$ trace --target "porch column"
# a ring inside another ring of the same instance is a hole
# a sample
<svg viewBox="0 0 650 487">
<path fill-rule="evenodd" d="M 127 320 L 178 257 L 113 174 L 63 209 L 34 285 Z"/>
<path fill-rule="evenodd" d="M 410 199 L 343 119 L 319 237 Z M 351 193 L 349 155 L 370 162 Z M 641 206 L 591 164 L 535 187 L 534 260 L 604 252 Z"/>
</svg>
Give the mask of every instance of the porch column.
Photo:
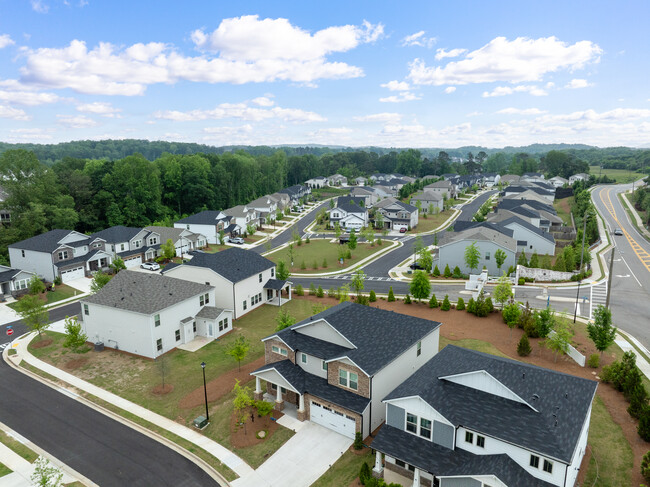
<svg viewBox="0 0 650 487">
<path fill-rule="evenodd" d="M 254 400 L 258 401 L 263 399 L 263 392 L 261 389 L 261 381 L 259 377 L 256 377 L 256 387 L 254 393 Z"/>
<path fill-rule="evenodd" d="M 299 408 L 297 412 L 297 419 L 300 421 L 304 421 L 308 418 L 306 416 L 304 394 L 300 394 L 299 397 Z"/>
<path fill-rule="evenodd" d="M 288 299 L 291 300 L 292 290 L 291 286 L 288 286 Z"/>
<path fill-rule="evenodd" d="M 284 407 L 284 402 L 283 402 L 281 389 L 282 389 L 280 385 L 277 385 L 277 389 L 275 405 L 275 409 L 279 411 L 282 411 Z"/>
<path fill-rule="evenodd" d="M 415 468 L 414 473 L 414 477 L 412 487 L 420 487 L 420 470 L 417 468 Z"/>
<path fill-rule="evenodd" d="M 383 471 L 382 459 L 382 455 L 380 451 L 376 451 L 375 456 L 375 464 L 373 470 L 377 475 L 381 475 Z"/>
</svg>

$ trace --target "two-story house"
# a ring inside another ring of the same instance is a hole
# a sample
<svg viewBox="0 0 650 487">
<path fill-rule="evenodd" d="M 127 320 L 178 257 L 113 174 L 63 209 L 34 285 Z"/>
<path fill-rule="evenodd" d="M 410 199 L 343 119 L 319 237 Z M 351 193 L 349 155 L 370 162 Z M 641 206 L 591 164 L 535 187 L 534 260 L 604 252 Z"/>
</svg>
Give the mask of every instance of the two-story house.
<svg viewBox="0 0 650 487">
<path fill-rule="evenodd" d="M 419 220 L 419 212 L 417 207 L 401 201 L 395 198 L 391 197 L 380 201 L 374 205 L 375 211 L 381 214 L 384 228 L 398 231 L 404 228 L 408 230 L 416 227 Z M 377 216 L 375 216 L 375 223 L 377 220 Z"/>
<path fill-rule="evenodd" d="M 329 185 L 329 182 L 327 178 L 320 176 L 319 177 L 315 177 L 305 181 L 305 186 L 306 186 L 311 189 L 314 189 L 323 188 Z"/>
<path fill-rule="evenodd" d="M 438 351 L 440 323 L 348 302 L 344 302 L 263 339 L 266 364 L 250 374 L 256 377 L 255 399 L 262 399 L 265 391 L 274 398 L 276 409 L 282 410 L 288 404 L 295 405 L 299 421 L 309 420 L 353 438 L 358 431 L 365 438 L 385 420 L 385 408 L 380 401 L 399 384 L 425 364 Z"/>
<path fill-rule="evenodd" d="M 257 228 L 259 224 L 259 214 L 257 210 L 247 205 L 237 205 L 237 206 L 224 210 L 223 213 L 227 216 L 231 217 L 230 224 L 235 224 L 238 228 L 238 235 L 248 231 L 249 226 Z"/>
<path fill-rule="evenodd" d="M 200 234 L 205 236 L 209 244 L 218 244 L 220 232 L 233 235 L 238 234 L 239 227 L 233 223 L 231 224 L 232 217 L 227 215 L 221 211 L 206 210 L 179 220 L 174 223 L 174 227 L 184 229 L 196 234 Z"/>
<path fill-rule="evenodd" d="M 112 253 L 106 251 L 104 239 L 98 238 L 93 238 L 75 231 L 55 229 L 8 246 L 10 262 L 12 268 L 29 271 L 50 282 L 59 277 L 65 282 L 84 277 L 95 271 L 108 268 L 112 262 Z"/>
<path fill-rule="evenodd" d="M 335 174 L 328 177 L 328 181 L 330 186 L 336 186 L 347 185 L 348 181 L 346 177 L 340 174 Z"/>
<path fill-rule="evenodd" d="M 572 185 L 578 181 L 587 181 L 589 178 L 589 174 L 585 173 L 578 173 L 571 176 L 570 177 L 567 184 Z"/>
<path fill-rule="evenodd" d="M 342 229 L 354 229 L 358 230 L 368 225 L 369 220 L 368 215 L 368 211 L 365 206 L 365 199 L 346 196 L 338 198 L 334 208 L 328 210 L 329 216 L 330 226 L 334 227 L 337 222 Z"/>
<path fill-rule="evenodd" d="M 104 248 L 107 253 L 111 253 L 114 259 L 117 257 L 121 258 L 127 268 L 139 266 L 144 261 L 151 260 L 160 255 L 160 244 L 163 242 L 159 234 L 146 229 L 134 227 L 128 227 L 117 225 L 97 232 L 90 237 L 93 239 L 99 239 L 104 241 Z"/>
<path fill-rule="evenodd" d="M 6 266 L 0 265 L 0 301 L 4 301 L 7 296 L 17 297 L 28 292 L 29 281 L 34 277 L 34 273 L 18 269 L 13 269 Z"/>
<path fill-rule="evenodd" d="M 586 450 L 592 404 L 597 386 L 596 382 L 496 356 L 448 345 L 410 377 L 384 398 L 386 422 L 373 440 L 372 447 L 377 452 L 374 471 L 388 482 L 394 482 L 404 486 L 477 487 L 573 487 Z"/>
<path fill-rule="evenodd" d="M 97 293 L 80 300 L 82 327 L 89 340 L 102 343 L 108 347 L 150 358 L 155 358 L 181 345 L 191 342 L 197 336 L 216 338 L 232 330 L 232 311 L 215 307 L 215 287 L 160 275 L 126 270 L 120 272 Z"/>
<path fill-rule="evenodd" d="M 449 199 L 455 198 L 457 196 L 458 188 L 456 184 L 450 180 L 442 180 L 428 185 L 424 187 L 424 191 L 426 191 L 440 194 L 443 198 L 445 197 Z"/>
<path fill-rule="evenodd" d="M 144 229 L 149 231 L 151 235 L 155 235 L 159 236 L 162 245 L 171 239 L 176 250 L 176 256 L 180 257 L 192 251 L 204 248 L 207 244 L 207 237 L 203 235 L 194 233 L 184 228 L 153 226 L 148 226 Z"/>
<path fill-rule="evenodd" d="M 277 200 L 268 195 L 256 199 L 248 203 L 247 207 L 253 209 L 258 213 L 259 223 L 262 224 L 271 224 L 275 219 L 278 208 Z"/>
<path fill-rule="evenodd" d="M 234 247 L 215 253 L 195 252 L 191 260 L 181 265 L 169 264 L 163 271 L 163 275 L 194 282 L 216 286 L 216 307 L 233 310 L 235 320 L 239 318 L 248 312 L 266 303 L 277 305 L 281 305 L 291 299 L 291 282 L 276 279 L 276 264 L 253 251 Z"/>
<path fill-rule="evenodd" d="M 436 211 L 440 212 L 444 210 L 444 196 L 439 192 L 426 190 L 421 193 L 412 196 L 410 200 L 410 204 L 417 207 L 419 200 L 420 208 L 421 213 L 435 213 Z"/>
<path fill-rule="evenodd" d="M 282 189 L 277 193 L 286 194 L 289 198 L 291 205 L 295 205 L 304 197 L 311 193 L 311 189 L 309 187 L 301 185 L 294 185 L 287 188 Z"/>
</svg>

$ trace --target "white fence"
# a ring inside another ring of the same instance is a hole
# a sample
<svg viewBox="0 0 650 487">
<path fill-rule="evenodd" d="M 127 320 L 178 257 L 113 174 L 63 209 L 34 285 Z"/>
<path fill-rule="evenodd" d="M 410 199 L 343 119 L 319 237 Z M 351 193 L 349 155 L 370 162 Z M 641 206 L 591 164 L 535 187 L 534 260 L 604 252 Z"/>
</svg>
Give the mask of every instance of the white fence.
<svg viewBox="0 0 650 487">
<path fill-rule="evenodd" d="M 470 274 L 469 279 L 465 284 L 465 289 L 468 290 L 473 291 L 473 298 L 477 299 L 488 279 L 488 273 L 484 270 L 479 275 Z"/>
<path fill-rule="evenodd" d="M 580 353 L 579 351 L 569 344 L 567 349 L 565 352 L 566 354 L 582 367 L 584 367 L 586 360 L 585 356 Z M 549 335 L 554 335 L 556 332 L 551 329 Z"/>
</svg>

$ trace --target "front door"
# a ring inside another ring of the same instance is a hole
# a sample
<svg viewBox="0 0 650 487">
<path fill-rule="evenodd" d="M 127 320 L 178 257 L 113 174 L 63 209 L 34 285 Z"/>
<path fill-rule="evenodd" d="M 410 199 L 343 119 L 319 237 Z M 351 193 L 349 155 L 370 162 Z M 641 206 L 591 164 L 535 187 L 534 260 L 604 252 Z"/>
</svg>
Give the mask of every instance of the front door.
<svg viewBox="0 0 650 487">
<path fill-rule="evenodd" d="M 194 339 L 194 322 L 190 322 L 185 324 L 185 343 L 188 343 Z"/>
<path fill-rule="evenodd" d="M 208 325 L 208 336 L 210 337 L 214 337 L 214 330 L 213 326 L 214 326 L 213 322 L 209 322 Z"/>
<path fill-rule="evenodd" d="M 267 300 L 271 300 L 273 297 L 273 290 L 271 289 L 267 289 Z"/>
</svg>

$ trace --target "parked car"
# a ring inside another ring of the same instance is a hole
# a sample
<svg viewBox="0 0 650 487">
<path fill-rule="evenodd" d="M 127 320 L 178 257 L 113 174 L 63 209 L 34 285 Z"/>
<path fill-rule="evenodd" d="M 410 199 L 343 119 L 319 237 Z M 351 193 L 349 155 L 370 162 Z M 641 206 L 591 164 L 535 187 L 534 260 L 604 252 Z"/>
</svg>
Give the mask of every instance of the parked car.
<svg viewBox="0 0 650 487">
<path fill-rule="evenodd" d="M 414 270 L 424 270 L 424 267 L 417 261 L 410 265 L 409 266 L 410 268 Z"/>
<path fill-rule="evenodd" d="M 244 239 L 240 237 L 235 237 L 230 239 L 230 242 L 236 244 L 240 244 L 240 245 L 245 243 Z"/>
<path fill-rule="evenodd" d="M 405 233 L 407 232 L 407 228 L 405 227 L 401 227 L 399 231 L 401 233 Z"/>
<path fill-rule="evenodd" d="M 146 262 L 142 264 L 141 263 L 141 268 L 144 269 L 154 271 L 160 270 L 160 266 L 158 263 L 152 262 Z"/>
<path fill-rule="evenodd" d="M 617 236 L 622 236 L 623 234 L 622 230 L 620 228 L 616 228 L 614 231 L 614 235 Z"/>
</svg>

